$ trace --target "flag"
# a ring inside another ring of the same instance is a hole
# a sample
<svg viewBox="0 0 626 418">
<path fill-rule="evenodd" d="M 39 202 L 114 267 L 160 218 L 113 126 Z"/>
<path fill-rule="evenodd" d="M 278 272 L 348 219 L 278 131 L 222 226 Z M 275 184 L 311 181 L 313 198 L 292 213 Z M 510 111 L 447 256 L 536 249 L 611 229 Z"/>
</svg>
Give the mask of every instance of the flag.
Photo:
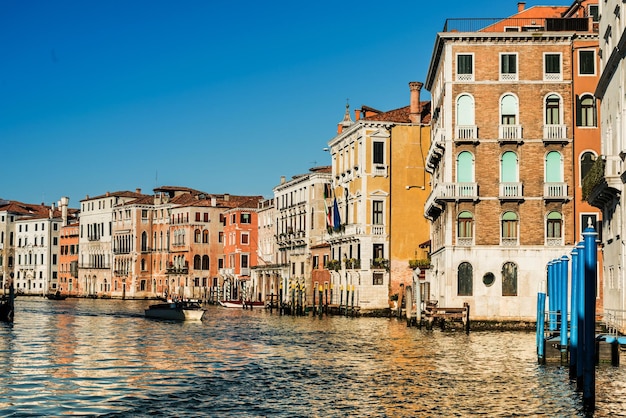
<svg viewBox="0 0 626 418">
<path fill-rule="evenodd" d="M 327 185 L 325 185 L 324 190 L 324 202 L 325 208 L 326 224 L 327 228 L 333 227 L 332 226 L 332 221 L 330 209 L 327 204 L 328 195 L 327 192 Z"/>
<path fill-rule="evenodd" d="M 332 225 L 334 230 L 337 231 L 340 229 L 341 223 L 338 205 L 336 197 L 334 197 L 333 210 L 333 225 Z"/>
</svg>

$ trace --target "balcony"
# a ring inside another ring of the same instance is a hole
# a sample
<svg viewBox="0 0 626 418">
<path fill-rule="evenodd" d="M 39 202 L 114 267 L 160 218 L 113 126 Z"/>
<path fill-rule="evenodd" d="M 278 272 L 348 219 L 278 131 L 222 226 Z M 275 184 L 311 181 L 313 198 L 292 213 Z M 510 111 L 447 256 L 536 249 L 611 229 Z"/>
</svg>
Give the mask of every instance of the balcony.
<svg viewBox="0 0 626 418">
<path fill-rule="evenodd" d="M 561 182 L 553 182 L 549 183 L 544 183 L 544 200 L 554 200 L 558 201 L 563 200 L 569 200 L 569 197 L 567 195 L 567 183 Z"/>
<path fill-rule="evenodd" d="M 187 262 L 184 266 L 176 266 L 170 265 L 166 270 L 166 274 L 187 274 L 189 269 Z"/>
<path fill-rule="evenodd" d="M 435 186 L 435 187 L 425 202 L 424 215 L 431 220 L 435 219 L 444 210 L 445 202 L 452 201 L 465 201 L 478 200 L 478 183 L 442 183 Z"/>
<path fill-rule="evenodd" d="M 433 137 L 433 141 L 429 149 L 426 160 L 426 171 L 432 173 L 436 167 L 443 156 L 445 149 L 445 131 L 442 129 L 437 129 Z"/>
<path fill-rule="evenodd" d="M 500 183 L 499 188 L 499 196 L 500 200 L 523 200 L 523 196 L 522 183 L 518 182 L 506 182 L 504 183 Z"/>
<path fill-rule="evenodd" d="M 437 185 L 426 200 L 424 210 L 424 215 L 428 218 L 432 220 L 437 217 L 442 212 L 447 201 L 457 201 L 478 200 L 478 183 L 443 183 Z"/>
<path fill-rule="evenodd" d="M 472 143 L 477 142 L 478 138 L 478 130 L 476 125 L 457 125 L 455 131 L 455 142 L 458 143 L 468 143 L 466 142 Z"/>
<path fill-rule="evenodd" d="M 385 234 L 385 226 L 383 225 L 372 225 L 371 230 L 371 234 L 374 235 L 381 236 Z"/>
<path fill-rule="evenodd" d="M 508 143 L 512 142 L 517 143 L 521 142 L 523 138 L 522 135 L 522 125 L 506 124 L 502 125 L 499 125 L 499 143 Z"/>
<path fill-rule="evenodd" d="M 601 156 L 595 160 L 594 164 L 583 180 L 583 199 L 596 208 L 602 209 L 613 206 L 618 199 L 621 193 L 622 183 L 619 173 L 619 169 L 621 161 L 620 157 L 609 157 Z"/>
<path fill-rule="evenodd" d="M 564 143 L 568 142 L 567 135 L 567 125 L 544 125 L 543 132 L 543 139 L 544 143 Z"/>
<path fill-rule="evenodd" d="M 591 31 L 598 32 L 589 26 L 590 18 L 585 18 L 508 18 L 455 18 L 447 19 L 442 32 L 505 32 L 505 27 L 514 28 L 512 27 L 520 28 L 521 32 L 534 31 L 580 31 L 584 32 Z"/>
<path fill-rule="evenodd" d="M 372 175 L 375 176 L 379 176 L 386 177 L 387 175 L 387 166 L 382 164 L 374 164 L 372 167 Z"/>
<path fill-rule="evenodd" d="M 478 200 L 478 187 L 477 183 L 443 183 L 436 186 L 435 191 L 435 199 L 443 201 Z"/>
<path fill-rule="evenodd" d="M 372 269 L 383 269 L 388 270 L 389 268 L 389 261 L 388 259 L 380 258 L 376 258 L 371 260 L 370 267 Z"/>
<path fill-rule="evenodd" d="M 344 259 L 345 267 L 347 269 L 360 269 L 361 267 L 361 260 L 359 259 L 352 258 L 348 259 Z"/>
</svg>

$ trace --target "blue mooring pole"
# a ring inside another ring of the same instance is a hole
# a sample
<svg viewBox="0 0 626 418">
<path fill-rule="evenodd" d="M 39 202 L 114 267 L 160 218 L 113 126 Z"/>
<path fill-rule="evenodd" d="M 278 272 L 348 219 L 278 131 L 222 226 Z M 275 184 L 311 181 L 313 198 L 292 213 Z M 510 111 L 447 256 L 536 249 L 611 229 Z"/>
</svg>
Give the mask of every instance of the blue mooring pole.
<svg viewBox="0 0 626 418">
<path fill-rule="evenodd" d="M 548 263 L 548 300 L 549 322 L 549 331 L 552 332 L 556 330 L 556 319 L 555 292 L 556 294 L 554 275 L 555 265 L 555 261 L 553 260 Z"/>
<path fill-rule="evenodd" d="M 578 346 L 578 306 L 577 302 L 578 296 L 578 249 L 574 248 L 571 252 L 572 259 L 571 272 L 571 298 L 570 331 L 570 343 L 569 376 L 572 381 L 576 378 L 576 370 Z"/>
<path fill-rule="evenodd" d="M 578 332 L 578 345 L 577 356 L 576 377 L 577 389 L 579 392 L 583 390 L 583 376 L 584 354 L 583 345 L 584 347 L 584 312 L 585 290 L 585 281 L 584 276 L 585 269 L 584 242 L 580 241 L 576 247 L 578 251 L 577 294 L 577 310 Z"/>
<path fill-rule="evenodd" d="M 586 412 L 591 414 L 595 409 L 595 316 L 596 294 L 597 270 L 597 246 L 596 242 L 597 234 L 592 226 L 588 226 L 583 232 L 585 259 L 584 281 L 585 285 L 584 324 L 584 356 L 583 379 L 583 405 Z"/>
<path fill-rule="evenodd" d="M 556 330 L 561 331 L 562 317 L 562 296 L 561 298 L 562 291 L 561 272 L 562 262 L 560 258 L 554 260 L 555 264 L 553 275 L 555 292 L 554 297 L 555 301 L 554 305 L 556 313 Z"/>
<path fill-rule="evenodd" d="M 567 364 L 568 358 L 568 306 L 568 264 L 569 260 L 567 256 L 563 255 L 561 258 L 561 266 L 560 270 L 561 274 L 560 280 L 561 284 L 561 329 L 560 340 L 561 364 Z"/>
<path fill-rule="evenodd" d="M 538 293 L 537 306 L 537 344 L 538 364 L 545 364 L 546 359 L 545 358 L 545 308 L 546 296 L 545 289 L 541 289 Z"/>
</svg>

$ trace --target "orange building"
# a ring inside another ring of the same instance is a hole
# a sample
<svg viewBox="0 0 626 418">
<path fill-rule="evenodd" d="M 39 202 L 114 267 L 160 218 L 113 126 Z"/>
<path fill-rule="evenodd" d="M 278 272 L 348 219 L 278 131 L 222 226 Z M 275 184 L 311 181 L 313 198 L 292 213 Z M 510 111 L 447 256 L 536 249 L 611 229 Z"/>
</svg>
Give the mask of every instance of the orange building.
<svg viewBox="0 0 626 418">
<path fill-rule="evenodd" d="M 234 300 L 262 301 L 262 295 L 259 289 L 255 289 L 251 280 L 251 267 L 258 265 L 258 207 L 263 198 L 259 196 L 251 198 L 224 212 L 224 267 L 221 271 L 221 300 Z"/>
</svg>

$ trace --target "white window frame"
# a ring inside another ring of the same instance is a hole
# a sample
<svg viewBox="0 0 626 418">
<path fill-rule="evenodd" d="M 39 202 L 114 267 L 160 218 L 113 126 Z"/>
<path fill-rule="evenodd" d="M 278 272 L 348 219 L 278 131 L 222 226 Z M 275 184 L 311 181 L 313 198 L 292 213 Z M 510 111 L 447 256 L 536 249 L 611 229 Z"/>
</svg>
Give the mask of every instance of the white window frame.
<svg viewBox="0 0 626 418">
<path fill-rule="evenodd" d="M 473 82 L 475 79 L 475 57 L 474 53 L 457 53 L 455 57 L 455 67 L 456 81 L 465 82 Z M 472 68 L 470 74 L 458 74 L 458 64 L 460 56 L 472 56 Z"/>
<path fill-rule="evenodd" d="M 499 81 L 518 81 L 519 77 L 519 57 L 517 52 L 501 52 L 499 55 Z M 515 73 L 504 73 L 502 66 L 502 56 L 515 56 Z"/>
<path fill-rule="evenodd" d="M 593 49 L 580 49 L 582 50 L 578 50 L 578 65 L 577 67 L 578 75 L 582 77 L 592 77 L 596 76 L 597 72 L 597 58 L 596 60 L 597 55 L 595 50 Z M 583 53 L 584 52 L 589 52 L 593 53 L 593 73 L 587 74 L 583 74 L 581 71 L 581 53 Z"/>
<path fill-rule="evenodd" d="M 542 65 L 543 79 L 545 81 L 563 81 L 563 56 L 561 52 L 544 52 Z M 555 55 L 559 56 L 559 73 L 546 73 L 546 60 L 547 56 L 551 56 Z"/>
</svg>

